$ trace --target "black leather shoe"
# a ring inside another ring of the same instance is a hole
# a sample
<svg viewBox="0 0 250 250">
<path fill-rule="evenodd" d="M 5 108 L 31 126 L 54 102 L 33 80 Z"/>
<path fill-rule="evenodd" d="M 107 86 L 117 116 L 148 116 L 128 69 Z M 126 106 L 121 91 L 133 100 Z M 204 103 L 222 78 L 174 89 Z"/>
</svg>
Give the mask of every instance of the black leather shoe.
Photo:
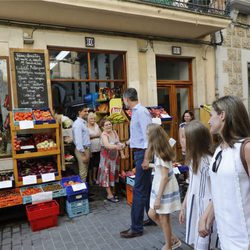
<svg viewBox="0 0 250 250">
<path fill-rule="evenodd" d="M 123 238 L 131 238 L 138 237 L 143 235 L 143 232 L 134 232 L 130 229 L 120 232 L 120 236 Z"/>
<path fill-rule="evenodd" d="M 158 225 L 154 222 L 148 219 L 144 221 L 143 222 L 143 226 L 155 226 Z"/>
</svg>

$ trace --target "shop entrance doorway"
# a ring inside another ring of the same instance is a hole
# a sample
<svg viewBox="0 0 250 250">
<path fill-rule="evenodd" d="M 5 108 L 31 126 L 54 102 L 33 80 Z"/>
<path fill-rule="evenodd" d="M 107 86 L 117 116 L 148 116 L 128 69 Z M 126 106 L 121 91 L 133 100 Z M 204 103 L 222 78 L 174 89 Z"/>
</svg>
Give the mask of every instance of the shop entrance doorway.
<svg viewBox="0 0 250 250">
<path fill-rule="evenodd" d="M 178 141 L 178 137 L 179 124 L 182 122 L 182 116 L 185 110 L 189 109 L 192 110 L 193 108 L 193 93 L 192 70 L 192 59 L 180 59 L 158 56 L 156 57 L 157 85 L 157 89 L 158 105 L 164 107 L 169 113 L 173 118 L 172 125 L 167 124 L 164 128 L 168 131 L 172 130 L 174 139 Z M 180 146 L 178 142 L 177 147 L 177 155 L 180 156 Z M 172 128 L 168 127 L 172 126 Z"/>
</svg>

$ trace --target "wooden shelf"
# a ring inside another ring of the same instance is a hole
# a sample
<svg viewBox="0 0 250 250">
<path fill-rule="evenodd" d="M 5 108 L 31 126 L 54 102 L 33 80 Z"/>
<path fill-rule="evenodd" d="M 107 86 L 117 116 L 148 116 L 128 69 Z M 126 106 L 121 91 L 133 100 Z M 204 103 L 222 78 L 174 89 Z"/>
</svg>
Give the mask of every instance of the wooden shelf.
<svg viewBox="0 0 250 250">
<path fill-rule="evenodd" d="M 61 179 L 61 158 L 60 151 L 61 147 L 60 140 L 60 135 L 59 126 L 58 122 L 50 124 L 46 123 L 34 125 L 34 128 L 24 129 L 20 129 L 19 126 L 14 126 L 12 112 L 10 112 L 11 132 L 11 140 L 12 144 L 13 160 L 14 175 L 16 187 L 18 187 L 23 186 L 23 182 L 19 181 L 18 168 L 18 161 L 22 160 L 23 159 L 28 159 L 32 158 L 33 159 L 41 157 L 52 156 L 54 155 L 56 159 L 55 161 L 57 169 L 58 174 L 59 175 L 55 177 L 56 181 Z M 54 134 L 55 138 L 55 141 L 58 148 L 54 150 L 41 151 L 37 152 L 29 152 L 20 154 L 16 154 L 16 152 L 14 148 L 15 140 L 16 136 L 20 133 L 22 132 L 22 134 L 28 133 L 35 134 L 38 132 L 41 133 L 39 132 L 45 133 L 43 132 L 47 129 L 51 130 L 49 132 Z M 40 177 L 37 182 L 42 184 L 42 180 Z"/>
<path fill-rule="evenodd" d="M 13 158 L 16 159 L 34 158 L 39 157 L 48 156 L 60 154 L 60 150 L 51 150 L 51 151 L 35 152 L 26 153 L 20 154 L 13 154 Z"/>
<path fill-rule="evenodd" d="M 42 179 L 43 178 L 37 178 L 37 183 L 36 184 L 32 184 L 34 185 L 44 183 L 48 183 L 47 182 L 43 182 Z M 15 183 L 19 186 L 23 186 L 23 182 L 22 181 L 18 181 Z M 61 175 L 57 175 L 59 176 L 55 176 L 55 181 L 61 180 Z M 26 185 L 25 186 L 26 188 Z"/>
<path fill-rule="evenodd" d="M 34 129 L 33 127 L 32 130 L 36 130 L 47 129 L 59 128 L 59 127 L 58 123 L 51 124 L 43 123 L 45 124 L 34 125 Z M 27 129 L 20 129 L 19 126 L 11 126 L 11 130 L 14 131 L 22 131 Z M 32 129 L 28 129 L 26 130 L 30 130 Z"/>
</svg>

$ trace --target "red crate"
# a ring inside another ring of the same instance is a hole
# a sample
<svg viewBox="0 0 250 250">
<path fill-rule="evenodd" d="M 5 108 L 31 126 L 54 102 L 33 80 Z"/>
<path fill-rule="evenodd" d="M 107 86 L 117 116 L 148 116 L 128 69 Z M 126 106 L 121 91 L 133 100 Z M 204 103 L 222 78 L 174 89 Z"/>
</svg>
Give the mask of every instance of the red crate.
<svg viewBox="0 0 250 250">
<path fill-rule="evenodd" d="M 59 207 L 58 203 L 54 200 L 46 202 L 45 202 L 32 205 L 27 205 L 26 208 L 26 213 L 32 229 L 32 231 L 35 231 L 52 227 L 57 225 L 57 217 L 59 213 Z"/>
<path fill-rule="evenodd" d="M 53 215 L 55 216 L 51 216 L 44 218 L 39 219 L 32 221 L 30 221 L 30 225 L 33 232 L 52 227 L 57 226 L 58 220 L 58 219 L 57 215 Z"/>
</svg>

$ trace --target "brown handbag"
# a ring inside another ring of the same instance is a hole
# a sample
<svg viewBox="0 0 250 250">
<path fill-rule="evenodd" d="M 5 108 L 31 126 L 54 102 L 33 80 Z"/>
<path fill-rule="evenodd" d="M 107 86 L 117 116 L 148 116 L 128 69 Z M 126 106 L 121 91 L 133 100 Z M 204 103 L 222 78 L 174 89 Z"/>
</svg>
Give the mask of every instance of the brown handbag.
<svg viewBox="0 0 250 250">
<path fill-rule="evenodd" d="M 242 143 L 240 150 L 240 157 L 244 168 L 248 176 L 249 176 L 248 166 L 245 158 L 245 154 L 244 150 L 245 146 L 249 141 L 250 143 L 250 138 L 246 138 L 248 139 L 245 139 Z"/>
</svg>

